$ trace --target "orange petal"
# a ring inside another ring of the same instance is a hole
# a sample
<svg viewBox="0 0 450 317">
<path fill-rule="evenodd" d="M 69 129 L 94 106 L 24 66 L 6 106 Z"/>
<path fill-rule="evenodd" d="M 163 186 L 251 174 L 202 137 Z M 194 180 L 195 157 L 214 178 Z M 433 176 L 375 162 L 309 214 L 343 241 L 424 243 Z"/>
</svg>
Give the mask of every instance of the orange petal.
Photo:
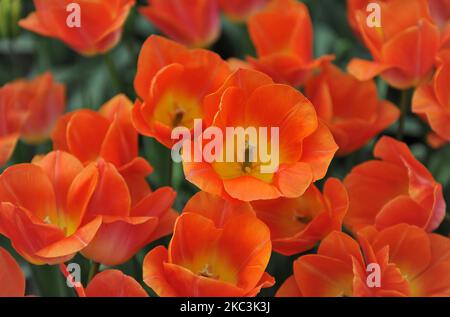
<svg viewBox="0 0 450 317">
<path fill-rule="evenodd" d="M 398 196 L 387 203 L 382 208 L 378 214 L 375 219 L 375 224 L 378 229 L 383 229 L 401 223 L 406 223 L 411 225 L 415 225 L 419 227 L 425 227 L 428 221 L 429 215 L 428 211 L 423 208 L 412 199 L 410 197 L 402 195 L 403 196 Z"/>
<path fill-rule="evenodd" d="M 26 209 L 39 219 L 44 220 L 47 216 L 54 223 L 58 223 L 57 210 L 55 200 L 55 193 L 50 179 L 42 168 L 33 164 L 19 164 L 7 168 L 0 176 L 0 201 L 5 202 L 9 202 L 19 207 Z"/>
<path fill-rule="evenodd" d="M 437 234 L 430 234 L 429 237 L 431 245 L 431 260 L 429 266 L 414 279 L 411 284 L 412 284 L 413 295 L 422 297 L 429 296 L 450 296 L 450 242 L 449 238 L 441 236 Z"/>
<path fill-rule="evenodd" d="M 238 202 L 231 202 L 225 200 L 219 196 L 202 191 L 193 195 L 186 204 L 183 210 L 183 213 L 197 213 L 212 220 L 217 228 L 222 228 L 228 220 L 235 216 L 242 214 L 254 215 L 254 211 L 249 203 L 237 201 Z"/>
<path fill-rule="evenodd" d="M 104 221 L 94 237 L 87 247 L 82 250 L 82 254 L 87 258 L 99 263 L 110 266 L 119 265 L 127 261 L 143 247 L 150 242 L 153 233 L 158 223 L 158 218 L 154 217 L 134 217 L 130 218 L 116 219 L 109 222 Z M 116 247 L 120 244 L 120 248 Z"/>
<path fill-rule="evenodd" d="M 317 130 L 303 141 L 303 153 L 301 159 L 302 162 L 308 163 L 311 167 L 313 174 L 313 180 L 315 181 L 324 177 L 331 161 L 338 149 L 338 147 L 330 131 L 326 126 L 326 125 L 319 120 L 319 124 Z"/>
<path fill-rule="evenodd" d="M 350 62 L 347 67 L 347 71 L 356 78 L 361 81 L 366 81 L 372 79 L 393 66 L 391 66 L 375 62 L 368 61 L 356 58 L 353 58 Z"/>
<path fill-rule="evenodd" d="M 238 287 L 243 288 L 245 292 L 251 291 L 258 283 L 263 276 L 271 254 L 270 232 L 267 226 L 253 215 L 240 215 L 229 220 L 226 224 L 217 246 L 217 252 L 230 261 L 230 265 L 238 276 Z"/>
<path fill-rule="evenodd" d="M 63 213 L 66 220 L 66 228 L 67 234 L 71 234 L 76 231 L 82 222 L 93 194 L 97 186 L 99 178 L 99 174 L 94 162 L 85 168 L 76 176 L 71 185 L 67 194 L 67 206 Z"/>
<path fill-rule="evenodd" d="M 302 295 L 298 286 L 295 278 L 294 275 L 292 275 L 286 279 L 283 283 L 278 290 L 276 294 L 276 297 L 301 297 Z"/>
<path fill-rule="evenodd" d="M 86 289 L 86 296 L 89 297 L 148 297 L 148 295 L 139 283 L 131 277 L 124 274 L 118 270 L 105 270 L 94 277 Z"/>
<path fill-rule="evenodd" d="M 290 1 L 276 1 L 272 3 L 263 11 L 253 16 L 249 21 L 249 30 L 252 40 L 256 47 L 259 56 L 264 56 L 275 53 L 286 51 L 300 57 L 304 61 L 309 61 L 312 57 L 312 25 L 307 8 L 304 4 L 289 0 Z"/>
<path fill-rule="evenodd" d="M 264 85 L 273 84 L 272 79 L 268 76 L 260 72 L 246 69 L 239 69 L 229 76 L 225 82 L 220 89 L 213 93 L 205 97 L 204 102 L 205 115 L 204 119 L 206 124 L 209 125 L 212 123 L 217 112 L 218 111 L 222 96 L 227 89 L 231 87 L 237 87 L 242 89 L 248 99 L 255 89 Z"/>
<path fill-rule="evenodd" d="M 46 246 L 37 252 L 36 255 L 45 259 L 47 264 L 54 264 L 68 261 L 69 256 L 69 260 L 73 255 L 87 246 L 91 242 L 100 226 L 102 221 L 101 217 L 96 217 L 90 222 L 80 227 L 75 233 L 60 240 L 50 244 Z"/>
<path fill-rule="evenodd" d="M 176 285 L 172 286 L 166 278 L 166 274 L 164 270 L 164 264 L 168 259 L 168 253 L 167 249 L 163 246 L 158 246 L 150 251 L 144 258 L 143 267 L 143 279 L 146 284 L 153 289 L 154 292 L 159 296 L 163 297 L 167 297 L 182 296 L 176 293 Z"/>
<path fill-rule="evenodd" d="M 355 167 L 345 179 L 344 182 L 349 194 L 350 204 L 348 212 L 344 222 L 351 230 L 356 232 L 362 227 L 374 224 L 376 216 L 384 205 L 399 195 L 403 195 L 408 193 L 408 176 L 405 169 L 389 162 L 369 161 Z M 376 191 L 372 190 L 377 187 Z"/>
<path fill-rule="evenodd" d="M 96 167 L 98 170 L 98 183 L 87 208 L 87 214 L 90 218 L 96 215 L 123 216 L 129 216 L 131 205 L 131 199 L 128 187 L 124 179 L 113 165 L 100 160 L 96 163 Z"/>
<path fill-rule="evenodd" d="M 300 290 L 303 296 L 325 297 L 344 296 L 348 296 L 352 294 L 352 289 L 353 273 L 351 267 L 350 268 L 340 260 L 321 255 L 304 255 L 294 262 L 294 275 Z"/>
<path fill-rule="evenodd" d="M 97 113 L 90 110 L 82 110 L 73 114 L 67 126 L 67 144 L 70 151 L 84 163 L 86 162 L 95 161 L 98 157 L 100 153 L 101 147 L 109 126 L 107 119 Z"/>
<path fill-rule="evenodd" d="M 4 249 L 0 247 L 0 285 L 3 285 L 0 289 L 0 297 L 21 297 L 25 295 L 25 277 L 20 267 L 13 257 Z"/>
<path fill-rule="evenodd" d="M 0 204 L 0 225 L 3 234 L 11 240 L 13 246 L 19 254 L 23 256 L 28 262 L 39 265 L 45 263 L 54 264 L 52 259 L 47 259 L 37 255 L 36 253 L 47 246 L 60 241 L 65 238 L 63 231 L 56 226 L 40 222 L 34 218 L 30 218 L 29 213 L 23 209 L 5 201 Z M 74 255 L 71 253 L 67 253 L 59 259 L 61 262 L 69 260 Z"/>
<path fill-rule="evenodd" d="M 352 258 L 355 258 L 358 262 L 363 263 L 363 258 L 360 249 L 359 244 L 348 235 L 342 232 L 334 231 L 327 236 L 321 243 L 318 249 L 318 254 L 339 260 L 348 267 L 352 267 Z"/>
<path fill-rule="evenodd" d="M 183 46 L 175 42 L 156 35 L 152 35 L 144 42 L 139 56 L 136 76 L 134 81 L 134 85 L 138 95 L 144 100 L 148 99 L 150 91 L 151 82 L 153 78 L 160 69 L 169 64 L 175 62 L 178 55 L 187 51 Z"/>
<path fill-rule="evenodd" d="M 148 6 L 140 8 L 140 12 L 146 17 L 163 32 L 177 41 L 193 47 L 206 47 L 216 40 L 219 34 L 220 28 L 219 10 L 217 1 L 205 0 L 193 0 L 189 3 L 187 3 L 171 0 L 151 0 Z M 184 23 L 177 23 L 182 20 Z"/>
<path fill-rule="evenodd" d="M 394 37 L 384 45 L 382 50 L 383 60 L 386 64 L 393 65 L 402 72 L 402 76 L 398 78 L 387 73 L 383 77 L 393 86 L 400 89 L 408 88 L 412 85 L 416 85 L 426 78 L 433 68 L 435 56 L 439 48 L 439 31 L 436 25 L 424 19 L 420 19 L 417 23 L 417 26 L 408 28 Z"/>
<path fill-rule="evenodd" d="M 376 145 L 374 151 L 374 155 L 381 158 L 386 161 L 395 163 L 406 168 L 409 176 L 409 195 L 424 208 L 429 211 L 429 218 L 426 227 L 426 231 L 432 231 L 437 228 L 442 221 L 445 215 L 445 201 L 442 192 L 442 186 L 435 181 L 432 175 L 425 166 L 420 163 L 412 154 L 406 144 L 389 137 L 382 137 Z"/>
<path fill-rule="evenodd" d="M 243 290 L 229 283 L 197 275 L 186 269 L 180 266 L 169 263 L 164 263 L 163 265 L 167 280 L 176 288 L 176 296 L 189 297 L 243 297 L 244 294 Z"/>
<path fill-rule="evenodd" d="M 408 279 L 412 279 L 422 271 L 429 265 L 431 258 L 431 250 L 429 238 L 424 230 L 414 226 L 410 226 L 406 224 L 401 224 L 388 228 L 380 232 L 376 237 L 372 244 L 375 251 L 376 252 L 385 246 L 389 246 L 389 254 L 390 262 L 395 263 L 402 273 Z"/>
<path fill-rule="evenodd" d="M 65 218 L 64 211 L 67 210 L 67 198 L 70 187 L 76 177 L 83 169 L 82 163 L 75 157 L 65 152 L 57 151 L 52 151 L 36 163 L 35 164 L 41 167 L 44 172 L 46 173 L 52 184 L 55 191 L 56 205 L 58 213 L 58 220 L 63 226 L 65 223 Z"/>
<path fill-rule="evenodd" d="M 12 155 L 14 151 L 18 138 L 19 138 L 19 134 L 15 133 L 7 136 L 0 136 L 0 167 L 6 164 Z"/>
</svg>

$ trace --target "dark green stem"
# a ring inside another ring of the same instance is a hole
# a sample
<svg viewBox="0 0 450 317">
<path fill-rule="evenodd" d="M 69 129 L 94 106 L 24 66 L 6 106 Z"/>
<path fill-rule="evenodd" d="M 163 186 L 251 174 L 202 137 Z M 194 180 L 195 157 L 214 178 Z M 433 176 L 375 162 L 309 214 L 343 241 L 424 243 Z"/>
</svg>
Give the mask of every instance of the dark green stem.
<svg viewBox="0 0 450 317">
<path fill-rule="evenodd" d="M 122 86 L 118 71 L 109 53 L 105 53 L 103 56 L 106 65 L 110 74 L 114 88 L 117 92 L 122 92 L 121 88 Z"/>
<path fill-rule="evenodd" d="M 11 79 L 15 79 L 15 76 L 16 72 L 15 67 L 17 66 L 15 62 L 14 49 L 14 45 L 13 41 L 14 41 L 12 37 L 8 39 L 8 48 L 10 60 L 10 77 Z"/>
<path fill-rule="evenodd" d="M 91 261 L 91 263 L 88 278 L 88 284 L 95 276 L 95 275 L 99 273 L 100 263 L 93 261 Z"/>
<path fill-rule="evenodd" d="M 398 128 L 397 133 L 397 139 L 401 141 L 403 139 L 404 135 L 406 117 L 409 109 L 410 98 L 410 94 L 408 90 L 403 90 L 401 91 L 400 108 L 400 115 Z"/>
</svg>

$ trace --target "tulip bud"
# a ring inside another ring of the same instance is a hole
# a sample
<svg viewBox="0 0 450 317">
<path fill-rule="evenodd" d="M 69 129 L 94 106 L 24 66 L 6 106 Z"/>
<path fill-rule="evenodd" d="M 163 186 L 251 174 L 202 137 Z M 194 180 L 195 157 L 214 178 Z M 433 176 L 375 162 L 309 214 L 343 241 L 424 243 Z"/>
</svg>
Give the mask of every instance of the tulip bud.
<svg viewBox="0 0 450 317">
<path fill-rule="evenodd" d="M 19 34 L 20 30 L 18 23 L 21 16 L 22 7 L 21 0 L 0 0 L 0 38 L 14 38 Z"/>
</svg>

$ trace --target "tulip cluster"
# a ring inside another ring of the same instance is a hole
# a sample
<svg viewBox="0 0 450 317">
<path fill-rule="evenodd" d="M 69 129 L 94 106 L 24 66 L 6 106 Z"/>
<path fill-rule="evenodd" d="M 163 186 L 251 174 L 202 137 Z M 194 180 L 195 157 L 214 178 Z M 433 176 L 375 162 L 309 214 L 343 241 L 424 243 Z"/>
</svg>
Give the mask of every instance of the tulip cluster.
<svg viewBox="0 0 450 317">
<path fill-rule="evenodd" d="M 114 96 L 98 104 L 70 105 L 71 84 L 63 84 L 65 77 L 48 71 L 31 79 L 12 79 L 0 88 L 0 245 L 0 297 L 36 295 L 33 278 L 25 274 L 24 266 L 57 266 L 60 271 L 55 279 L 64 279 L 79 297 L 149 297 L 145 286 L 161 297 L 244 297 L 271 294 L 282 297 L 339 296 L 371 297 L 378 296 L 450 296 L 450 240 L 443 224 L 449 221 L 444 194 L 449 190 L 429 168 L 429 161 L 414 150 L 418 144 L 427 151 L 438 151 L 450 142 L 450 1 L 439 0 L 347 0 L 347 20 L 355 38 L 367 49 L 366 59 L 350 56 L 347 70 L 341 69 L 338 54 L 313 55 L 317 36 L 309 6 L 297 0 L 148 0 L 145 6 L 133 0 L 34 0 L 34 11 L 16 23 L 24 30 L 65 43 L 79 60 L 106 56 L 112 77 L 120 75 L 108 53 L 132 37 L 137 17 L 142 25 L 152 24 L 154 33 L 139 42 L 140 50 L 133 60 L 133 81 L 125 88 L 119 84 Z M 243 32 L 255 47 L 254 56 L 235 56 L 227 60 L 220 44 L 230 39 L 230 25 Z M 276 169 L 265 171 L 268 161 L 253 151 L 262 147 L 276 158 Z M 408 119 L 415 120 L 424 133 L 411 137 L 405 129 Z M 197 159 L 199 145 L 214 154 L 215 160 Z M 173 135 L 180 128 L 188 137 L 175 152 L 180 140 Z M 168 165 L 168 183 L 162 182 L 161 160 Z M 80 25 L 69 25 L 70 16 L 80 11 Z M 222 143 L 213 137 L 210 128 L 227 137 Z M 240 144 L 238 134 L 228 135 L 229 129 L 245 132 Z M 271 131 L 251 137 L 249 129 Z M 172 160 L 175 153 L 182 159 L 178 166 Z M 121 269 L 132 263 L 134 274 Z M 378 25 L 372 26 L 368 20 L 380 17 Z M 90 265 L 89 277 L 80 264 Z M 28 150 L 26 159 L 18 152 Z"/>
</svg>

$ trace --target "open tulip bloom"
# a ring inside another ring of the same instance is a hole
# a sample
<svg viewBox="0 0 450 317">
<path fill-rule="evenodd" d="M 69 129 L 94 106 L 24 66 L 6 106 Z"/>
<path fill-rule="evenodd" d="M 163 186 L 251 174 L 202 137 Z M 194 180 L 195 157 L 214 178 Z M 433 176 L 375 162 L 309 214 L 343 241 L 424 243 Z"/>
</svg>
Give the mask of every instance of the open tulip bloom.
<svg viewBox="0 0 450 317">
<path fill-rule="evenodd" d="M 227 307 L 197 305 L 200 297 L 225 297 L 245 310 L 272 312 L 270 297 L 290 297 L 299 308 L 304 297 L 450 297 L 450 214 L 447 209 L 450 190 L 450 0 L 138 0 L 0 0 L 0 297 L 178 297 L 170 300 L 142 299 L 150 305 L 170 301 L 184 304 L 164 306 L 170 310 L 214 313 Z M 244 301 L 236 298 L 260 297 Z"/>
</svg>

